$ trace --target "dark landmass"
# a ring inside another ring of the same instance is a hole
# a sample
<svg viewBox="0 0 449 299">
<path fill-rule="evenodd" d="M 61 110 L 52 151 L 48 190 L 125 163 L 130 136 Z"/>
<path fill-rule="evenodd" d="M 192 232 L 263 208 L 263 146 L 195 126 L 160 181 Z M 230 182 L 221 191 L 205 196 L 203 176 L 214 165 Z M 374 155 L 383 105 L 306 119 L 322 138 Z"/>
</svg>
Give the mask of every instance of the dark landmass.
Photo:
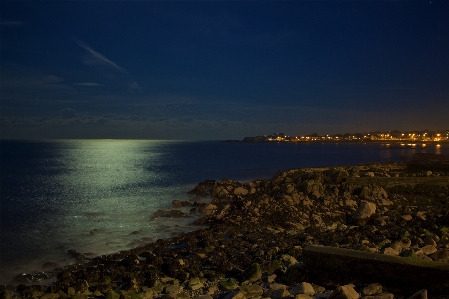
<svg viewBox="0 0 449 299">
<path fill-rule="evenodd" d="M 401 298 L 448 298 L 449 290 L 449 172 L 446 162 L 423 159 L 415 163 L 392 163 L 351 166 L 293 169 L 280 171 L 270 180 L 256 180 L 246 183 L 224 179 L 220 182 L 210 180 L 199 183 L 190 193 L 193 200 L 183 202 L 175 200 L 171 211 L 159 211 L 153 217 L 186 217 L 180 207 L 190 207 L 190 214 L 196 213 L 200 216 L 194 224 L 208 225 L 207 229 L 202 229 L 114 254 L 91 258 L 73 249 L 69 252 L 79 260 L 78 264 L 46 272 L 19 275 L 11 285 L 0 287 L 1 298 L 78 299 L 96 298 L 119 299 L 179 299 L 196 298 L 200 299 L 303 298 L 362 298 L 366 299 Z M 49 286 L 39 285 L 39 281 L 56 275 L 56 280 Z M 210 198 L 210 204 L 198 203 L 200 198 Z"/>
<path fill-rule="evenodd" d="M 284 133 L 274 133 L 270 135 L 261 135 L 253 137 L 246 137 L 241 141 L 246 142 L 370 142 L 395 143 L 410 142 L 410 145 L 417 142 L 426 143 L 441 143 L 441 142 L 445 143 L 449 142 L 449 130 L 432 131 L 428 130 L 418 131 L 406 131 L 392 130 L 394 131 L 380 132 L 382 131 L 355 133 L 333 134 L 320 135 L 316 133 L 308 134 L 310 135 L 289 136 Z M 223 140 L 223 142 L 239 142 L 239 140 Z"/>
</svg>

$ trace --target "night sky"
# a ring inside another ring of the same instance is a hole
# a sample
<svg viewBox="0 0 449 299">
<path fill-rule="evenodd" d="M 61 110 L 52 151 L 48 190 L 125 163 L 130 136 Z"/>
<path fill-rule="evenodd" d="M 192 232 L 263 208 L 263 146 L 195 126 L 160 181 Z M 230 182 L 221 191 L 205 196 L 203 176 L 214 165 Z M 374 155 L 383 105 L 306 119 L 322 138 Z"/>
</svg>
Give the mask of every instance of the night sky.
<svg viewBox="0 0 449 299">
<path fill-rule="evenodd" d="M 282 132 L 290 135 L 347 133 L 393 130 L 449 129 L 449 1 L 23 1 L 2 1 L 0 5 L 1 71 L 1 138 L 114 138 L 137 139 L 240 139 L 244 137 Z"/>
</svg>

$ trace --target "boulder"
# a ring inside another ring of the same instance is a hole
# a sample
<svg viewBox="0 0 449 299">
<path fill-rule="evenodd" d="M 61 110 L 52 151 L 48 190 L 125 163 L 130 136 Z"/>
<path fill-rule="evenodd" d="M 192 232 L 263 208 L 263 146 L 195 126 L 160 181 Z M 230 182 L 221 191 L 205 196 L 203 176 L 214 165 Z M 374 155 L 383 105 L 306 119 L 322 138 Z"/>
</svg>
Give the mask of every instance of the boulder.
<svg viewBox="0 0 449 299">
<path fill-rule="evenodd" d="M 368 202 L 364 201 L 359 206 L 355 212 L 352 217 L 352 221 L 355 223 L 359 225 L 363 225 L 367 223 L 370 218 L 376 211 L 376 205 L 373 203 Z"/>
</svg>

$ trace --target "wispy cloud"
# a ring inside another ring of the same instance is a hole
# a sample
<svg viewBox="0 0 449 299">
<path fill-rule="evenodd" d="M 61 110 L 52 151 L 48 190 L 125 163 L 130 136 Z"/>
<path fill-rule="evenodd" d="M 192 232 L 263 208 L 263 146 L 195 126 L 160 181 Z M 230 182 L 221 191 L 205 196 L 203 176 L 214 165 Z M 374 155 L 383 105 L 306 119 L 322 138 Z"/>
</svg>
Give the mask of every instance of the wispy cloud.
<svg viewBox="0 0 449 299">
<path fill-rule="evenodd" d="M 100 53 L 95 51 L 91 48 L 82 42 L 81 41 L 77 41 L 77 44 L 83 48 L 91 54 L 91 56 L 100 62 L 106 63 L 107 64 L 120 71 L 128 73 L 123 69 L 114 62 L 110 60 Z"/>
<path fill-rule="evenodd" d="M 117 71 L 125 76 L 127 81 L 127 91 L 133 92 L 137 90 L 141 90 L 137 82 L 134 81 L 131 75 L 127 70 L 120 66 L 115 62 L 109 59 L 104 55 L 96 51 L 82 41 L 76 40 L 76 43 L 81 47 L 87 51 L 89 55 L 83 62 L 88 65 L 100 65 L 109 67 Z M 88 85 L 84 83 L 80 83 L 77 85 L 92 86 L 100 86 L 98 85 Z"/>
</svg>

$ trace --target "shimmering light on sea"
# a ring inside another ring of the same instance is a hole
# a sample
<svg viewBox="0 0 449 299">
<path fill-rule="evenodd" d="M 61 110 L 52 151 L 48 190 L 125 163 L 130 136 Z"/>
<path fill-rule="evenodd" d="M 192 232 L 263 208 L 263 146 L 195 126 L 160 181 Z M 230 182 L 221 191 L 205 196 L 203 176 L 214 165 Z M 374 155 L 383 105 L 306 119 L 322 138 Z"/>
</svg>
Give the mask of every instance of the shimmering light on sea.
<svg viewBox="0 0 449 299">
<path fill-rule="evenodd" d="M 6 273 L 19 273 L 24 271 L 41 270 L 46 262 L 54 262 L 60 265 L 75 262 L 66 252 L 71 249 L 93 256 L 116 252 L 138 246 L 161 237 L 168 237 L 179 232 L 199 229 L 188 225 L 194 220 L 190 218 L 173 219 L 163 218 L 151 220 L 152 213 L 161 208 L 171 208 L 172 199 L 187 200 L 186 192 L 191 186 L 173 184 L 172 174 L 166 168 L 175 163 L 160 145 L 165 145 L 169 142 L 129 140 L 65 140 L 55 143 L 56 147 L 45 149 L 45 155 L 34 160 L 33 164 L 38 164 L 43 173 L 22 177 L 23 196 L 10 199 L 17 203 L 16 216 L 10 215 L 14 219 L 23 218 L 23 222 L 15 220 L 14 226 L 8 229 L 4 226 L 2 234 L 12 251 L 2 251 L 2 270 Z"/>
</svg>

